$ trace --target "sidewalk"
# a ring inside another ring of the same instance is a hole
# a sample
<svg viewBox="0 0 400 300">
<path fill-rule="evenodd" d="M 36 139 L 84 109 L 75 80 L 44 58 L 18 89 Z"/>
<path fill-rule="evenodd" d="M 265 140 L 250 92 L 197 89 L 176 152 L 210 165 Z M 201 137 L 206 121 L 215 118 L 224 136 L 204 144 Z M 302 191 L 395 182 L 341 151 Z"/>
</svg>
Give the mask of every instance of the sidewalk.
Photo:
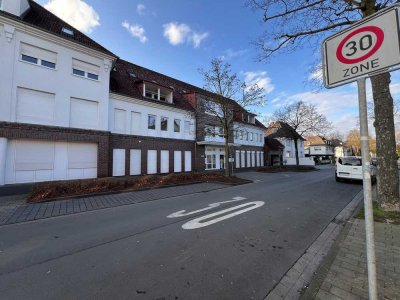
<svg viewBox="0 0 400 300">
<path fill-rule="evenodd" d="M 0 197 L 0 226 L 9 224 L 18 223 L 47 218 L 90 211 L 107 208 L 138 203 L 167 198 L 210 191 L 227 187 L 227 185 L 216 183 L 200 183 L 194 184 L 170 187 L 152 189 L 148 190 L 120 193 L 105 195 L 54 201 L 41 203 L 25 204 L 24 196 L 14 196 Z"/>
<path fill-rule="evenodd" d="M 368 299 L 368 287 L 364 220 L 356 219 L 351 219 L 349 222 L 350 229 L 344 235 L 334 250 L 328 255 L 327 260 L 331 255 L 332 264 L 322 268 L 318 271 L 326 274 L 325 278 L 319 279 L 320 274 L 317 274 L 314 278 L 312 284 L 318 286 L 313 293 L 311 285 L 309 291 L 305 293 L 302 299 L 316 299 L 320 300 L 335 299 Z M 377 265 L 378 289 L 378 299 L 386 299 L 391 300 L 400 299 L 400 225 L 394 225 L 379 223 L 375 222 L 375 238 Z"/>
</svg>

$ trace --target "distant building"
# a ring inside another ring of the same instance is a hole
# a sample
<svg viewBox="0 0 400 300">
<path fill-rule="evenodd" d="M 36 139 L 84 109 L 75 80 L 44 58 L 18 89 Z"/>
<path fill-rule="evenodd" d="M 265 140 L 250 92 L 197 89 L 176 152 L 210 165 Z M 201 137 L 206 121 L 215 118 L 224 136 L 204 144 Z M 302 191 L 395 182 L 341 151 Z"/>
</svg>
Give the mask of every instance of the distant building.
<svg viewBox="0 0 400 300">
<path fill-rule="evenodd" d="M 335 146 L 331 143 L 333 142 L 321 136 L 312 136 L 306 138 L 304 145 L 304 149 L 306 157 L 312 157 L 316 164 L 321 163 L 331 163 L 335 154 Z"/>
<path fill-rule="evenodd" d="M 284 146 L 278 139 L 266 137 L 264 139 L 264 152 L 266 156 L 264 157 L 266 158 L 265 165 L 268 166 L 282 165 L 283 163 L 283 152 L 285 147 Z"/>
<path fill-rule="evenodd" d="M 305 157 L 304 150 L 304 138 L 294 130 L 291 126 L 284 122 L 278 121 L 269 125 L 265 132 L 265 136 L 270 139 L 275 139 L 279 141 L 283 145 L 282 156 L 282 165 L 296 165 L 296 156 L 295 141 L 297 141 L 298 154 L 299 160 L 299 165 L 314 165 L 313 160 Z"/>
<path fill-rule="evenodd" d="M 344 142 L 338 139 L 334 139 L 330 141 L 333 147 L 334 145 L 334 156 L 335 158 L 347 156 L 352 156 L 353 154 L 353 150 L 352 148 L 347 146 Z"/>
</svg>

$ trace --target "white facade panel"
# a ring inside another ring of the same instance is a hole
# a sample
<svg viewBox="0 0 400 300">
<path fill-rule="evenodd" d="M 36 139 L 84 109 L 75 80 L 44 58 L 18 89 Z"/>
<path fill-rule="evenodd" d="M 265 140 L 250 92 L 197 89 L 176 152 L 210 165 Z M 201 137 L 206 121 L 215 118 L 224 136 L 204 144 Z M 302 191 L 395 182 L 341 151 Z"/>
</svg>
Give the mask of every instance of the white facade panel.
<svg viewBox="0 0 400 300">
<path fill-rule="evenodd" d="M 245 161 L 246 163 L 245 151 L 242 150 L 241 153 L 241 168 L 245 168 L 246 166 Z"/>
<path fill-rule="evenodd" d="M 164 105 L 151 103 L 137 99 L 124 97 L 112 94 L 110 100 L 110 110 L 113 111 L 115 109 L 125 110 L 127 119 L 125 124 L 130 124 L 129 130 L 126 130 L 126 134 L 157 137 L 190 140 L 195 140 L 195 117 L 188 112 L 178 109 L 172 107 L 168 107 Z M 149 121 L 149 115 L 155 116 L 155 129 L 149 129 L 148 123 Z M 161 130 L 161 117 L 168 118 L 168 123 L 167 130 Z M 175 120 L 179 120 L 180 126 L 179 131 L 175 132 L 174 123 Z M 111 131 L 116 132 L 114 129 L 114 121 L 112 117 L 110 119 L 110 127 Z"/>
<path fill-rule="evenodd" d="M 192 155 L 191 151 L 185 151 L 184 156 L 185 154 L 185 172 L 188 172 L 192 171 Z"/>
<path fill-rule="evenodd" d="M 131 149 L 130 152 L 130 175 L 140 175 L 141 173 L 141 150 L 137 149 Z"/>
<path fill-rule="evenodd" d="M 85 100 L 83 99 L 71 98 L 70 107 L 70 126 L 77 128 L 94 129 L 98 129 L 98 102 L 94 101 Z"/>
<path fill-rule="evenodd" d="M 175 171 L 177 173 L 182 172 L 182 155 L 181 151 L 174 151 L 174 173 Z"/>
<path fill-rule="evenodd" d="M 247 167 L 251 167 L 251 151 L 247 151 L 247 165 L 246 163 Z"/>
<path fill-rule="evenodd" d="M 256 158 L 255 151 L 252 151 L 251 166 L 254 167 L 256 166 Z"/>
<path fill-rule="evenodd" d="M 125 176 L 125 149 L 113 149 L 113 176 Z"/>
<path fill-rule="evenodd" d="M 16 118 L 16 122 L 37 124 L 52 125 L 54 124 L 55 114 L 55 96 L 54 94 L 22 88 L 17 88 L 17 99 Z"/>
<path fill-rule="evenodd" d="M 236 150 L 235 155 L 235 166 L 236 168 L 240 168 L 240 151 L 238 150 Z"/>
<path fill-rule="evenodd" d="M 160 167 L 161 173 L 169 173 L 169 151 L 167 150 L 162 150 L 161 153 L 161 163 Z"/>
<path fill-rule="evenodd" d="M 73 179 L 93 178 L 97 177 L 97 144 L 56 142 L 29 140 L 12 140 L 8 142 L 6 169 L 6 178 L 5 183 L 11 184 L 15 183 L 34 182 Z"/>
<path fill-rule="evenodd" d="M 147 155 L 147 174 L 156 174 L 157 172 L 157 150 L 148 150 Z"/>
</svg>

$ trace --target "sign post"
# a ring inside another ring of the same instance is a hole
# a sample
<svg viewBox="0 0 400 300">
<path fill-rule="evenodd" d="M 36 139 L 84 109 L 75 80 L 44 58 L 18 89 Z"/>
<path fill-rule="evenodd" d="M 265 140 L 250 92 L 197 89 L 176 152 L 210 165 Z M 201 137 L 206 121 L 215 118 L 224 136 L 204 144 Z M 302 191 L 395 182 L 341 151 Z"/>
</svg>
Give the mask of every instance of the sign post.
<svg viewBox="0 0 400 300">
<path fill-rule="evenodd" d="M 378 299 L 376 273 L 376 260 L 374 238 L 374 227 L 372 201 L 372 194 L 369 149 L 368 123 L 366 93 L 366 78 L 400 68 L 400 45 L 399 6 L 395 5 L 376 13 L 364 19 L 324 40 L 322 47 L 324 84 L 328 89 L 356 81 L 358 86 L 359 110 L 361 143 L 363 178 L 363 184 L 365 219 L 368 277 L 369 299 L 374 300 Z"/>
</svg>

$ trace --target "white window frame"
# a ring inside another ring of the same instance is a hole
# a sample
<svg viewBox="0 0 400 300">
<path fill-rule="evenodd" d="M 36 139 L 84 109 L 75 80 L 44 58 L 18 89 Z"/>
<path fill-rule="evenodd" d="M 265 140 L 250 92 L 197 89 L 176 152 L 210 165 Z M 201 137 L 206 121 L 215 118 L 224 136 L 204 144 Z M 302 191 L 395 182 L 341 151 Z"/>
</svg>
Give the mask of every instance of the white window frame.
<svg viewBox="0 0 400 300">
<path fill-rule="evenodd" d="M 21 62 L 29 64 L 38 66 L 46 69 L 53 70 L 57 70 L 57 53 L 54 52 L 49 50 L 38 47 L 34 45 L 28 44 L 21 42 L 20 48 L 21 47 L 19 55 L 19 59 Z M 36 51 L 31 49 L 37 49 L 35 50 L 40 52 L 40 51 L 44 52 L 53 53 L 56 57 L 54 62 L 34 56 L 33 52 L 32 55 L 25 54 L 23 53 L 23 49 L 24 45 L 29 48 L 30 46 L 31 50 L 31 51 L 35 52 Z M 24 56 L 36 59 L 36 63 L 31 61 L 26 60 L 25 61 Z M 54 64 L 54 68 L 49 66 L 43 65 L 43 62 L 48 62 L 46 63 Z M 0 0 L 0 10 L 2 10 L 2 0 Z"/>
<path fill-rule="evenodd" d="M 173 92 L 167 88 L 165 88 L 158 86 L 157 85 L 145 82 L 144 84 L 143 82 L 143 97 L 150 99 L 169 103 L 173 103 Z M 152 96 L 147 96 L 148 92 Z"/>
</svg>

